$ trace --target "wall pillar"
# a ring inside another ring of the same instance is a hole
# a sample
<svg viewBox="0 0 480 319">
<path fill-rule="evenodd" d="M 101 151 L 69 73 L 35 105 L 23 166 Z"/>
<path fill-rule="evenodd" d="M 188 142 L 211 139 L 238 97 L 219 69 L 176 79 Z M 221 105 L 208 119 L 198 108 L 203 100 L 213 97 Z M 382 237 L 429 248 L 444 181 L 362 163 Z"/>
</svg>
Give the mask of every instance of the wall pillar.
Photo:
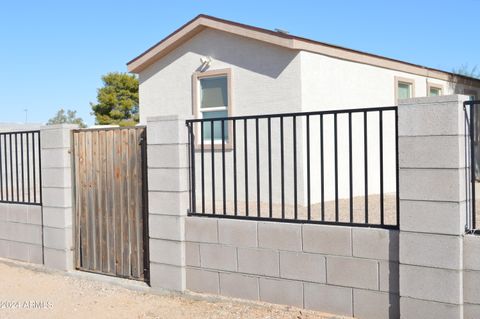
<svg viewBox="0 0 480 319">
<path fill-rule="evenodd" d="M 150 281 L 152 288 L 156 288 L 180 291 L 184 291 L 186 286 L 185 267 L 185 217 L 187 213 L 189 200 L 188 167 L 188 136 L 185 120 L 176 116 L 160 116 L 147 118 L 147 155 L 148 177 L 148 193 L 149 201 L 148 206 L 149 232 L 150 270 Z"/>
<path fill-rule="evenodd" d="M 43 218 L 44 263 L 46 267 L 62 270 L 73 270 L 73 243 L 72 220 L 73 211 L 72 208 L 72 182 L 71 143 L 71 130 L 78 128 L 78 125 L 64 124 L 59 125 L 50 125 L 41 127 L 40 132 L 41 139 L 42 181 Z"/>
<path fill-rule="evenodd" d="M 401 318 L 438 318 L 463 318 L 463 237 L 465 230 L 466 197 L 465 144 L 465 116 L 462 103 L 467 97 L 455 95 L 447 96 L 408 99 L 400 101 L 398 109 L 399 123 L 400 225 L 399 257 L 400 261 L 400 304 Z"/>
</svg>

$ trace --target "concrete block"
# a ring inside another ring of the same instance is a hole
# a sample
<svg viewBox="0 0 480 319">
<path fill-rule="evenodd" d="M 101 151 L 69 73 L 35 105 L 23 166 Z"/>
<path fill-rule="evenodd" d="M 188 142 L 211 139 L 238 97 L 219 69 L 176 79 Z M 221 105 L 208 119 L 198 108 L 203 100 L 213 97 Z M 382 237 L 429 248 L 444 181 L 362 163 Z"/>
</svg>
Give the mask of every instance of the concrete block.
<svg viewBox="0 0 480 319">
<path fill-rule="evenodd" d="M 0 239 L 10 240 L 10 224 L 12 223 L 1 221 L 0 224 Z"/>
<path fill-rule="evenodd" d="M 150 284 L 153 289 L 157 288 L 175 291 L 181 292 L 185 291 L 186 285 L 186 271 L 185 267 L 153 263 L 150 263 Z"/>
<path fill-rule="evenodd" d="M 395 262 L 379 261 L 379 281 L 380 291 L 388 292 L 398 294 L 399 290 L 399 262 Z"/>
<path fill-rule="evenodd" d="M 460 236 L 440 235 L 427 234 L 404 232 L 400 232 L 400 260 L 402 264 L 407 264 L 423 266 L 427 266 L 450 269 L 461 269 L 463 264 L 460 256 L 462 256 L 462 239 Z"/>
<path fill-rule="evenodd" d="M 205 293 L 219 294 L 220 289 L 219 286 L 219 276 L 218 272 L 204 270 L 191 268 L 187 268 L 186 273 L 186 288 L 191 291 Z"/>
<path fill-rule="evenodd" d="M 149 215 L 149 236 L 152 238 L 172 240 L 184 240 L 185 236 L 185 217 L 178 216 L 158 215 Z"/>
<path fill-rule="evenodd" d="M 148 145 L 147 160 L 149 168 L 189 168 L 188 153 L 188 147 L 184 144 L 171 144 L 169 145 Z"/>
<path fill-rule="evenodd" d="M 296 307 L 303 307 L 303 285 L 301 282 L 286 280 L 275 279 L 259 278 L 259 288 L 260 300 L 262 301 L 279 304 L 295 306 Z"/>
<path fill-rule="evenodd" d="M 225 296 L 250 300 L 259 300 L 259 287 L 258 278 L 250 276 L 240 274 L 236 273 L 219 273 L 220 285 L 220 294 Z"/>
<path fill-rule="evenodd" d="M 8 219 L 8 206 L 9 205 L 0 203 L 0 222 L 3 221 L 7 221 Z"/>
<path fill-rule="evenodd" d="M 42 186 L 45 187 L 71 188 L 72 184 L 71 168 L 42 168 Z"/>
<path fill-rule="evenodd" d="M 464 304 L 464 315 L 463 319 L 478 319 L 478 317 L 480 313 L 480 305 L 476 304 Z"/>
<path fill-rule="evenodd" d="M 462 290 L 462 273 L 461 271 L 436 268 L 430 268 L 400 264 L 400 295 L 403 297 L 408 297 L 432 301 L 456 304 L 461 304 L 463 291 Z"/>
<path fill-rule="evenodd" d="M 278 223 L 272 222 L 258 222 L 258 247 L 292 251 L 302 251 L 302 226 L 298 224 Z"/>
<path fill-rule="evenodd" d="M 465 217 L 465 202 L 458 203 L 452 202 L 401 200 L 400 203 L 400 230 L 405 231 L 431 233 L 459 235 L 464 233 Z"/>
<path fill-rule="evenodd" d="M 465 167 L 465 141 L 463 136 L 417 136 L 413 137 L 399 137 L 399 168 L 461 168 Z"/>
<path fill-rule="evenodd" d="M 0 257 L 5 258 L 7 258 L 9 253 L 9 241 L 7 240 L 0 240 Z"/>
<path fill-rule="evenodd" d="M 187 241 L 209 243 L 218 243 L 218 238 L 217 219 L 210 218 L 190 217 L 185 218 L 185 236 Z"/>
<path fill-rule="evenodd" d="M 60 270 L 73 270 L 73 252 L 71 251 L 59 250 L 45 247 L 44 251 L 45 257 L 45 266 L 49 268 Z"/>
<path fill-rule="evenodd" d="M 58 228 L 44 227 L 44 243 L 45 247 L 47 247 L 62 250 L 70 250 L 73 246 L 73 237 L 71 228 Z"/>
<path fill-rule="evenodd" d="M 480 304 L 480 271 L 464 271 L 463 276 L 464 274 L 464 282 L 463 280 L 464 288 L 464 302 L 469 303 L 476 304 Z"/>
<path fill-rule="evenodd" d="M 150 257 L 151 262 L 171 265 L 178 266 L 185 266 L 185 244 L 184 242 L 164 240 L 150 239 L 149 243 Z"/>
<path fill-rule="evenodd" d="M 333 255 L 352 256 L 352 249 L 351 228 L 349 227 L 314 225 L 303 224 L 303 251 Z"/>
<path fill-rule="evenodd" d="M 320 255 L 307 253 L 280 251 L 280 277 L 289 279 L 293 279 L 313 282 L 326 283 L 326 262 L 325 257 Z"/>
<path fill-rule="evenodd" d="M 42 158 L 42 168 L 71 168 L 71 155 L 68 147 L 63 148 L 49 149 L 43 149 L 41 154 Z"/>
<path fill-rule="evenodd" d="M 200 267 L 200 246 L 198 243 L 186 242 L 185 244 L 186 254 L 185 252 L 186 264 L 187 266 Z"/>
<path fill-rule="evenodd" d="M 72 227 L 72 208 L 50 207 L 43 207 L 44 226 L 49 227 L 53 227 L 57 228 Z"/>
<path fill-rule="evenodd" d="M 398 261 L 399 248 L 398 235 L 398 231 L 381 229 L 365 228 L 352 228 L 353 256 L 360 257 L 383 260 Z"/>
<path fill-rule="evenodd" d="M 421 136 L 444 135 L 464 135 L 464 121 L 463 107 L 460 103 L 464 101 L 460 98 L 456 101 L 432 101 L 425 100 L 419 106 L 418 99 L 414 99 L 405 101 L 399 101 L 398 114 L 398 132 L 399 136 Z"/>
<path fill-rule="evenodd" d="M 149 199 L 148 203 L 149 209 L 148 207 L 149 214 L 171 215 L 178 216 L 180 215 L 183 216 L 187 215 L 187 211 L 189 207 L 189 192 L 161 192 L 151 191 L 148 193 Z"/>
<path fill-rule="evenodd" d="M 243 248 L 238 248 L 238 272 L 253 274 L 277 277 L 279 276 L 279 253 L 274 251 L 265 249 Z"/>
<path fill-rule="evenodd" d="M 7 220 L 11 222 L 26 223 L 28 223 L 28 207 L 29 206 L 25 205 L 9 204 L 11 205 L 8 209 L 8 215 Z"/>
<path fill-rule="evenodd" d="M 328 256 L 327 259 L 327 283 L 336 285 L 359 288 L 372 289 L 376 290 L 379 289 L 378 271 L 378 262 L 374 260 L 361 259 L 357 258 L 338 257 Z"/>
<path fill-rule="evenodd" d="M 419 200 L 442 201 L 449 201 L 456 202 L 465 201 L 466 197 L 465 186 L 465 173 L 464 169 L 400 169 L 399 177 L 402 182 L 400 185 L 400 200 Z"/>
<path fill-rule="evenodd" d="M 42 235 L 41 226 L 37 225 L 26 224 L 16 223 L 9 223 L 9 235 L 10 239 L 20 242 L 34 244 L 42 244 Z"/>
<path fill-rule="evenodd" d="M 202 268 L 207 268 L 220 270 L 231 271 L 236 271 L 237 267 L 237 259 L 236 248 L 234 247 L 215 244 L 200 244 L 200 260 Z"/>
<path fill-rule="evenodd" d="M 180 192 L 185 192 L 189 190 L 189 183 L 188 169 L 184 168 L 177 169 L 161 168 L 148 168 L 148 176 L 149 190 L 152 191 Z"/>
<path fill-rule="evenodd" d="M 309 283 L 304 283 L 304 295 L 305 303 L 304 307 L 307 309 L 317 310 L 323 312 L 346 316 L 353 316 L 353 307 L 352 288 L 341 287 Z"/>
<path fill-rule="evenodd" d="M 14 259 L 17 260 L 29 262 L 29 244 L 12 241 L 10 241 L 8 245 L 9 245 L 9 249 L 8 258 Z"/>
<path fill-rule="evenodd" d="M 480 237 L 476 235 L 465 235 L 464 240 L 464 269 L 471 270 L 480 270 Z"/>
<path fill-rule="evenodd" d="M 353 289 L 353 300 L 354 316 L 357 318 L 376 319 L 392 318 L 390 319 L 400 318 L 399 303 L 399 295 L 367 290 Z"/>
<path fill-rule="evenodd" d="M 71 140 L 71 130 L 79 127 L 76 125 L 63 125 L 61 126 L 50 127 L 46 126 L 42 127 L 40 131 L 41 142 L 41 146 L 42 150 L 46 149 L 59 148 L 69 148 Z"/>
<path fill-rule="evenodd" d="M 237 247 L 257 247 L 257 226 L 258 222 L 254 221 L 234 220 L 223 219 L 219 219 L 218 224 L 219 242 L 223 244 L 233 245 Z"/>
<path fill-rule="evenodd" d="M 29 250 L 29 260 L 28 260 L 30 263 L 41 264 L 43 263 L 43 251 L 41 246 L 37 245 L 30 245 Z"/>
<path fill-rule="evenodd" d="M 27 222 L 31 224 L 40 225 L 42 224 L 42 206 L 37 206 L 29 205 L 28 208 L 28 218 Z"/>
<path fill-rule="evenodd" d="M 418 318 L 426 319 L 460 319 L 464 318 L 462 315 L 462 307 L 458 305 L 428 301 L 424 300 L 414 299 L 402 296 L 400 299 L 400 311 L 402 319 L 420 319 Z"/>
<path fill-rule="evenodd" d="M 42 190 L 42 198 L 44 207 L 56 207 L 65 208 L 72 207 L 72 188 L 57 188 L 43 187 Z"/>
<path fill-rule="evenodd" d="M 175 144 L 179 143 L 184 144 L 188 143 L 188 131 L 185 125 L 185 120 L 175 115 L 172 116 L 154 117 L 147 118 L 147 140 L 149 145 L 154 144 Z"/>
</svg>

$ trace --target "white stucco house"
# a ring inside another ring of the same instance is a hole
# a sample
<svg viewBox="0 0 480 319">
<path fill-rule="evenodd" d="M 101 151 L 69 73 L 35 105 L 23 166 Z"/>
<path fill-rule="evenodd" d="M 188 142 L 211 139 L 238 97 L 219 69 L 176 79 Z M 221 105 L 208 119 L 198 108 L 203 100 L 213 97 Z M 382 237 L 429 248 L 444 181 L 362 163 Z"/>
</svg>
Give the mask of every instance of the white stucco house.
<svg viewBox="0 0 480 319">
<path fill-rule="evenodd" d="M 356 108 L 365 108 L 396 105 L 398 99 L 459 93 L 478 97 L 480 93 L 480 80 L 457 75 L 447 72 L 299 37 L 279 31 L 272 31 L 200 14 L 127 64 L 129 72 L 139 74 L 140 88 L 140 122 L 145 124 L 148 117 L 175 114 L 185 118 L 204 118 L 292 112 L 302 112 Z M 385 192 L 393 192 L 395 188 L 394 116 L 385 114 L 384 122 Z M 302 118 L 298 127 L 297 166 L 298 197 L 301 204 L 306 202 L 306 169 L 305 124 Z M 340 197 L 348 196 L 348 157 L 344 148 L 346 137 L 345 130 L 340 129 L 338 138 L 340 147 L 339 165 Z M 371 183 L 367 191 L 374 194 L 379 192 L 377 165 L 378 150 L 373 143 L 369 143 L 369 179 Z M 325 119 L 325 133 L 325 180 L 333 179 L 333 157 L 329 157 L 333 146 L 331 139 L 332 121 Z M 363 158 L 361 118 L 353 118 L 353 132 L 355 158 Z M 278 173 L 269 174 L 264 170 L 259 174 L 263 200 L 267 197 L 268 175 L 274 175 L 274 200 L 280 197 Z M 358 160 L 354 165 L 354 195 L 364 194 L 364 182 L 360 175 L 364 174 L 365 163 Z M 319 128 L 312 127 L 311 162 L 319 163 Z M 232 150 L 230 146 L 227 150 L 227 189 L 233 189 L 231 174 Z M 312 189 L 319 189 L 320 171 L 317 165 L 311 168 Z M 285 153 L 292 153 L 290 127 L 285 126 Z M 262 138 L 260 142 L 261 161 L 267 158 L 266 140 Z M 271 151 L 275 163 L 279 161 L 279 146 L 274 144 Z M 290 185 L 293 179 L 292 170 L 286 169 L 285 184 Z M 334 195 L 332 187 L 326 187 L 324 197 L 330 201 Z M 255 164 L 256 154 L 254 148 L 248 155 L 248 161 Z M 253 184 L 256 176 L 255 165 L 251 165 L 249 172 Z M 312 202 L 319 202 L 320 192 L 316 191 L 312 193 Z M 254 128 L 248 128 L 249 141 L 255 139 Z M 243 180 L 245 173 L 240 167 L 236 173 L 239 180 Z M 285 160 L 285 166 L 291 169 L 293 160 L 288 156 Z M 254 183 L 249 192 L 251 198 L 255 198 L 256 190 Z M 237 153 L 241 154 L 246 148 L 237 144 Z M 272 124 L 272 131 L 278 132 L 278 122 Z M 242 136 L 244 128 L 239 125 L 237 135 Z M 264 122 L 259 129 L 264 135 L 266 127 Z M 292 193 L 286 194 L 288 203 L 292 201 Z M 217 173 L 218 182 L 216 187 L 221 187 L 221 177 Z M 346 118 L 339 118 L 339 125 L 345 124 Z M 205 154 L 205 162 L 210 164 L 209 154 Z M 368 130 L 374 132 L 376 125 L 370 125 Z M 377 122 L 375 115 L 368 121 Z M 221 161 L 217 160 L 215 165 L 220 165 Z"/>
</svg>

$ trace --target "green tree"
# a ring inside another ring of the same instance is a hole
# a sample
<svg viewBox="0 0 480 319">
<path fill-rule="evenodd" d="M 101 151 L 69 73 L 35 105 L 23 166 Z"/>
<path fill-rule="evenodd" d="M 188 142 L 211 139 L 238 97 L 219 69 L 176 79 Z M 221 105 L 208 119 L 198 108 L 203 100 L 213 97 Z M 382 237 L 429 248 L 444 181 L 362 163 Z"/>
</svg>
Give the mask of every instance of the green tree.
<svg viewBox="0 0 480 319">
<path fill-rule="evenodd" d="M 138 110 L 139 106 L 138 83 L 136 76 L 117 72 L 113 72 L 102 76 L 103 86 L 97 90 L 97 103 L 90 103 L 96 119 L 96 124 L 104 125 L 113 124 L 117 124 L 121 126 L 132 126 L 138 123 L 139 119 Z"/>
<path fill-rule="evenodd" d="M 71 110 L 67 110 L 65 111 L 62 107 L 56 114 L 55 116 L 48 120 L 47 125 L 62 124 L 66 123 L 67 124 L 76 124 L 80 126 L 80 127 L 85 129 L 86 125 L 81 117 L 77 117 L 77 111 Z"/>
</svg>

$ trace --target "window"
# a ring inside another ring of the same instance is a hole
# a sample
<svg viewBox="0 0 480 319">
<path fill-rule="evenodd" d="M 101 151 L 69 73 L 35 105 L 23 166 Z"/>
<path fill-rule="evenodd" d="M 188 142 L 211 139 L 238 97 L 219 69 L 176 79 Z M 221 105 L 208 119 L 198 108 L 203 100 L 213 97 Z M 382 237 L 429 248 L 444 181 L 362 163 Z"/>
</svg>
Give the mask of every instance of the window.
<svg viewBox="0 0 480 319">
<path fill-rule="evenodd" d="M 395 81 L 396 85 L 395 86 L 396 98 L 397 102 L 401 99 L 410 98 L 414 97 L 414 81 L 410 79 L 401 78 L 399 77 L 395 77 Z"/>
<path fill-rule="evenodd" d="M 197 118 L 209 119 L 218 118 L 224 118 L 231 115 L 231 96 L 230 88 L 231 74 L 230 70 L 215 70 L 199 73 L 195 73 L 193 77 L 194 99 L 194 113 Z M 215 121 L 213 124 L 213 143 L 221 145 L 223 140 L 227 145 L 229 141 L 229 121 L 224 121 L 223 136 L 222 135 L 222 121 Z M 212 144 L 212 122 L 208 121 L 203 123 L 203 138 L 206 145 Z M 201 129 L 199 124 L 198 131 L 198 136 L 201 136 Z"/>
<path fill-rule="evenodd" d="M 470 100 L 476 100 L 478 95 L 477 96 L 477 92 L 475 90 L 465 89 L 464 90 L 464 95 L 468 95 Z"/>
<path fill-rule="evenodd" d="M 428 96 L 439 96 L 443 94 L 443 86 L 437 84 L 433 84 L 429 83 L 427 85 Z"/>
</svg>

